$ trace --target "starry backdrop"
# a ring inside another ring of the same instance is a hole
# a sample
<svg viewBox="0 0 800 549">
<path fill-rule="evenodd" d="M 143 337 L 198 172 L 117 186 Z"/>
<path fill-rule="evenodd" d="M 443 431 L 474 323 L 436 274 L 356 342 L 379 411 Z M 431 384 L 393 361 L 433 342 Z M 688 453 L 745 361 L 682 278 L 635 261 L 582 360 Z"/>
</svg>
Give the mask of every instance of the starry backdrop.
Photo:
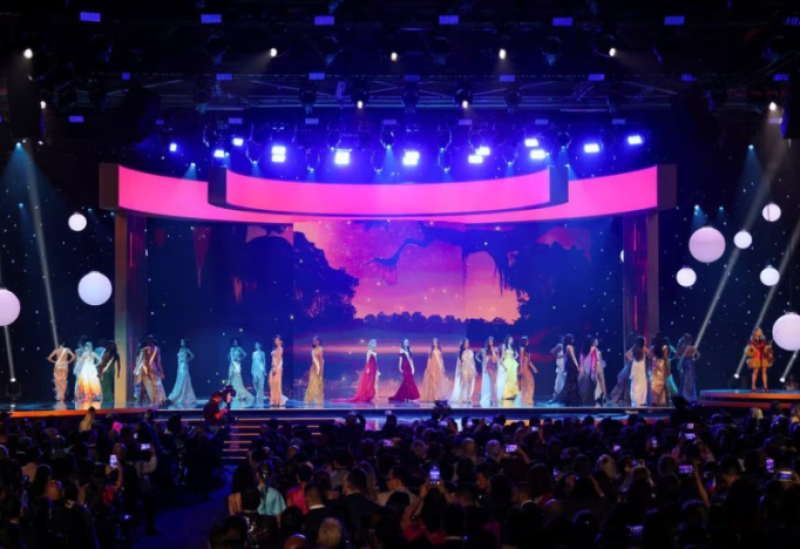
<svg viewBox="0 0 800 549">
<path fill-rule="evenodd" d="M 561 332 L 599 334 L 612 375 L 619 369 L 622 355 L 620 219 L 600 219 L 576 223 L 489 227 L 426 226 L 418 223 L 366 224 L 301 223 L 291 227 L 198 226 L 188 222 L 150 220 L 148 228 L 150 296 L 147 332 L 154 333 L 164 346 L 168 378 L 174 378 L 174 355 L 179 338 L 188 337 L 199 356 L 192 372 L 199 395 L 206 395 L 226 372 L 225 356 L 231 337 L 241 337 L 248 352 L 255 340 L 282 333 L 288 346 L 285 391 L 302 391 L 309 362 L 309 339 L 319 333 L 329 351 L 331 396 L 348 391 L 363 363 L 364 338 L 378 337 L 381 354 L 393 366 L 400 337 L 411 336 L 416 353 L 424 352 L 435 334 L 451 352 L 460 337 L 469 337 L 476 349 L 488 335 L 529 335 L 544 366 L 536 390 L 540 395 L 551 387 L 552 366 L 543 356 Z M 763 311 L 762 325 L 770 332 L 773 322 L 800 299 L 798 256 L 786 258 L 798 220 L 798 152 L 770 125 L 757 134 L 729 129 L 723 143 L 701 144 L 681 139 L 653 144 L 636 166 L 624 157 L 568 158 L 573 177 L 601 176 L 657 162 L 674 162 L 678 165 L 679 207 L 660 216 L 660 328 L 675 342 L 685 331 L 701 337 L 698 385 L 703 388 L 739 385 L 732 377 L 751 329 Z M 44 145 L 7 151 L 0 168 L 0 284 L 14 291 L 23 303 L 21 316 L 0 339 L 0 386 L 9 380 L 9 350 L 25 400 L 52 399 L 52 369 L 45 359 L 58 336 L 72 346 L 82 334 L 100 342 L 113 335 L 113 301 L 97 308 L 84 305 L 77 296 L 77 281 L 92 269 L 113 275 L 113 215 L 97 209 L 97 158 L 88 155 L 55 150 Z M 706 266 L 691 259 L 687 244 L 692 231 L 708 223 L 724 233 L 728 246 L 721 260 Z M 114 158 L 134 168 L 181 176 L 187 167 L 144 155 Z M 759 273 L 768 263 L 777 266 L 786 263 L 780 282 L 771 290 L 759 282 Z M 679 287 L 674 274 L 685 264 L 695 269 L 699 278 L 692 288 Z M 752 248 L 735 253 L 731 239 L 741 228 L 747 228 L 754 238 Z M 67 218 L 79 210 L 89 219 L 88 229 L 76 234 L 67 228 Z M 779 350 L 769 379 L 774 387 L 792 355 Z M 782 216 L 774 223 L 765 222 L 760 210 L 771 199 L 782 208 Z M 547 287 L 554 277 L 563 289 Z M 52 308 L 44 287 L 50 283 Z"/>
</svg>

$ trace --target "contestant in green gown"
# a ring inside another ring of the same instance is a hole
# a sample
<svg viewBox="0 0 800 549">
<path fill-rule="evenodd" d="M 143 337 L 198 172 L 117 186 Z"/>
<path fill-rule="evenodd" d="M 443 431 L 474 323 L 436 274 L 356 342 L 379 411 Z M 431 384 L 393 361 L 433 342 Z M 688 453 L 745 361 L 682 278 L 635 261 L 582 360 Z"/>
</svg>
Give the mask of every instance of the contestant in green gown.
<svg viewBox="0 0 800 549">
<path fill-rule="evenodd" d="M 104 407 L 113 407 L 114 401 L 114 377 L 120 376 L 119 355 L 115 341 L 109 341 L 103 354 L 98 369 L 100 373 L 100 378 L 102 390 L 102 399 Z"/>
</svg>

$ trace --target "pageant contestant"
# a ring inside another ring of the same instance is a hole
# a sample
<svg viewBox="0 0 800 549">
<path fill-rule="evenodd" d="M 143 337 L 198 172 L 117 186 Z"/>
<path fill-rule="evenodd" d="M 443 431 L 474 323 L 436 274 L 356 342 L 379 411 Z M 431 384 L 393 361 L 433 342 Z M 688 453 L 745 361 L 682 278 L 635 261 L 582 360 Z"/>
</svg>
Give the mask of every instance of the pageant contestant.
<svg viewBox="0 0 800 549">
<path fill-rule="evenodd" d="M 482 374 L 480 403 L 482 407 L 494 406 L 498 401 L 497 385 L 498 369 L 498 352 L 495 346 L 494 338 L 490 336 L 486 340 L 485 345 L 478 354 L 476 358 L 482 365 Z"/>
<path fill-rule="evenodd" d="M 77 357 L 65 344 L 65 342 L 61 342 L 57 348 L 48 356 L 47 360 L 51 362 L 54 366 L 54 384 L 56 401 L 60 403 L 64 402 L 67 385 L 69 366 Z"/>
<path fill-rule="evenodd" d="M 270 406 L 284 406 L 288 399 L 282 394 L 283 358 L 283 343 L 280 335 L 276 335 L 273 341 L 273 349 L 271 353 L 271 369 L 269 374 Z"/>
<path fill-rule="evenodd" d="M 408 338 L 404 339 L 400 349 L 398 367 L 403 377 L 401 384 L 394 396 L 390 397 L 389 400 L 395 402 L 408 402 L 412 400 L 416 400 L 420 398 L 420 394 L 413 377 L 415 371 L 413 361 L 413 355 Z"/>
<path fill-rule="evenodd" d="M 602 357 L 602 354 L 599 348 L 599 340 L 595 338 L 592 345 L 594 354 L 596 359 L 594 363 L 594 378 L 595 384 L 594 399 L 596 406 L 603 407 L 608 397 L 606 382 L 604 374 L 605 366 L 605 362 Z"/>
<path fill-rule="evenodd" d="M 255 341 L 255 348 L 251 358 L 251 372 L 253 383 L 253 388 L 255 395 L 256 406 L 262 406 L 264 399 L 264 391 L 267 373 L 266 368 L 266 356 L 260 341 Z"/>
<path fill-rule="evenodd" d="M 557 400 L 565 406 L 580 406 L 582 402 L 581 399 L 578 382 L 580 370 L 580 366 L 575 355 L 574 344 L 574 336 L 567 334 L 564 338 L 562 342 L 565 358 L 565 378 L 564 387 Z"/>
<path fill-rule="evenodd" d="M 134 379 L 134 400 L 138 402 L 138 401 L 142 400 L 143 382 L 144 359 L 143 345 L 141 341 L 137 345 L 137 349 L 135 357 L 135 365 L 133 373 Z"/>
<path fill-rule="evenodd" d="M 768 391 L 767 374 L 768 369 L 773 365 L 774 360 L 774 356 L 772 344 L 767 342 L 765 335 L 761 328 L 756 328 L 753 332 L 752 336 L 745 350 L 745 354 L 747 359 L 747 365 L 752 371 L 752 391 L 757 391 L 756 385 L 759 373 L 760 371 L 764 392 Z"/>
<path fill-rule="evenodd" d="M 453 392 L 451 396 L 451 401 L 459 403 L 465 403 L 472 406 L 472 398 L 476 376 L 475 356 L 469 345 L 469 340 L 465 338 L 462 341 L 459 350 L 455 375 Z"/>
<path fill-rule="evenodd" d="M 229 365 L 228 382 L 236 392 L 235 401 L 244 406 L 250 406 L 255 398 L 252 395 L 246 388 L 243 381 L 242 372 L 242 362 L 247 355 L 241 346 L 238 337 L 231 340 L 231 347 L 229 351 Z"/>
<path fill-rule="evenodd" d="M 666 406 L 668 401 L 667 394 L 667 380 L 670 375 L 669 360 L 669 347 L 662 333 L 657 333 L 654 338 L 651 351 L 653 358 L 650 374 L 650 402 L 651 406 Z"/>
<path fill-rule="evenodd" d="M 315 336 L 312 341 L 311 357 L 312 363 L 309 373 L 309 379 L 307 389 L 304 400 L 305 403 L 320 406 L 324 406 L 324 358 L 323 349 L 319 337 Z"/>
<path fill-rule="evenodd" d="M 347 399 L 337 399 L 332 402 L 350 402 L 355 403 L 357 402 L 370 403 L 375 399 L 378 393 L 378 378 L 379 376 L 376 351 L 377 343 L 376 339 L 372 339 L 367 343 L 366 365 L 359 379 L 355 396 Z"/>
<path fill-rule="evenodd" d="M 166 402 L 166 395 L 163 386 L 164 373 L 163 372 L 161 350 L 156 345 L 153 335 L 147 337 L 144 347 L 142 351 L 143 357 L 143 367 L 142 374 L 143 384 L 150 404 L 158 407 L 163 406 Z"/>
<path fill-rule="evenodd" d="M 563 390 L 566 378 L 565 373 L 565 361 L 563 344 L 560 341 L 554 348 L 550 350 L 550 353 L 556 357 L 556 368 L 555 385 L 553 397 L 553 401 L 556 400 Z"/>
<path fill-rule="evenodd" d="M 529 340 L 528 336 L 522 336 L 519 353 L 521 401 L 524 405 L 533 405 L 535 389 L 535 381 L 534 374 L 538 374 L 538 371 L 532 362 L 530 357 Z"/>
<path fill-rule="evenodd" d="M 630 394 L 631 406 L 636 407 L 644 407 L 648 405 L 648 390 L 649 384 L 648 379 L 647 364 L 651 354 L 648 348 L 644 337 L 637 337 L 633 346 L 625 355 L 626 360 L 631 363 L 630 376 Z"/>
<path fill-rule="evenodd" d="M 168 398 L 171 403 L 183 408 L 194 408 L 198 402 L 192 385 L 189 368 L 189 363 L 196 357 L 189 346 L 189 342 L 185 339 L 181 339 L 180 344 L 180 348 L 177 354 L 178 367 L 176 381 L 173 389 Z"/>
<path fill-rule="evenodd" d="M 438 338 L 433 338 L 432 345 L 429 354 L 426 368 L 420 393 L 420 400 L 432 402 L 438 400 L 445 400 L 448 396 L 448 384 L 444 368 L 443 355 Z"/>
<path fill-rule="evenodd" d="M 87 336 L 81 335 L 75 348 L 76 361 L 75 362 L 74 371 L 75 379 L 73 395 L 77 401 L 78 387 L 78 379 L 80 372 L 80 360 L 86 348 L 86 343 L 89 341 Z"/>
<path fill-rule="evenodd" d="M 91 342 L 87 341 L 83 347 L 83 351 L 77 361 L 75 366 L 76 376 L 76 387 L 75 400 L 79 403 L 87 403 L 98 402 L 102 400 L 102 390 L 97 371 L 97 365 L 100 361 L 100 357 L 95 353 Z"/>
<path fill-rule="evenodd" d="M 587 335 L 584 340 L 580 355 L 580 368 L 578 381 L 582 404 L 585 406 L 594 406 L 594 401 L 595 384 L 596 374 L 595 376 L 597 359 L 596 348 L 593 344 L 594 340 L 591 335 Z"/>
<path fill-rule="evenodd" d="M 693 343 L 693 337 L 687 333 L 679 340 L 677 352 L 679 363 L 678 369 L 681 373 L 681 391 L 684 398 L 691 402 L 697 400 L 697 389 L 695 375 L 695 361 L 701 357 Z"/>
<path fill-rule="evenodd" d="M 509 335 L 505 339 L 502 346 L 502 361 L 498 376 L 498 393 L 502 395 L 502 400 L 506 403 L 513 401 L 519 396 L 518 373 L 519 370 L 518 355 L 515 349 L 513 337 Z"/>
<path fill-rule="evenodd" d="M 119 378 L 121 373 L 120 363 L 120 359 L 117 346 L 114 341 L 109 341 L 103 353 L 98 367 L 100 380 L 102 389 L 102 399 L 106 407 L 113 407 L 114 399 L 114 377 Z"/>
<path fill-rule="evenodd" d="M 609 396 L 609 400 L 613 403 L 619 405 L 628 406 L 631 404 L 630 399 L 630 389 L 632 361 L 627 350 L 624 356 L 624 365 L 617 377 L 617 381 Z M 637 336 L 634 332 L 630 332 L 625 342 L 625 349 L 630 350 L 636 343 Z"/>
</svg>

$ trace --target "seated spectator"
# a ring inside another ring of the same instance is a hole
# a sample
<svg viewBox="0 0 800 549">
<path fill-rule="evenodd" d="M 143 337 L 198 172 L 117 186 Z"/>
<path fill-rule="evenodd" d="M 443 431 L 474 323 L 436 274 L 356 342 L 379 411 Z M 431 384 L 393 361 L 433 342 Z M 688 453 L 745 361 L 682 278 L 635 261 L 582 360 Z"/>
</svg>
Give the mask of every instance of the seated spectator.
<svg viewBox="0 0 800 549">
<path fill-rule="evenodd" d="M 344 546 L 344 541 L 343 528 L 341 522 L 334 518 L 326 518 L 322 523 L 319 529 L 319 533 L 316 542 L 317 545 L 325 549 L 342 549 Z"/>
<path fill-rule="evenodd" d="M 253 488 L 247 488 L 241 494 L 242 510 L 240 514 L 247 522 L 248 542 L 250 549 L 270 549 L 276 546 L 280 539 L 280 535 L 277 518 L 273 516 L 262 515 L 258 514 L 258 509 L 261 499 L 260 495 L 257 489 Z"/>
<path fill-rule="evenodd" d="M 305 500 L 308 506 L 308 510 L 305 516 L 303 533 L 307 540 L 312 543 L 316 542 L 321 524 L 328 518 L 338 518 L 338 514 L 332 507 L 328 506 L 324 503 L 324 494 L 320 485 L 313 481 L 306 484 L 304 491 Z"/>
<path fill-rule="evenodd" d="M 273 470 L 272 464 L 269 460 L 265 460 L 258 465 L 257 474 L 258 483 L 257 487 L 261 495 L 261 501 L 258 510 L 259 514 L 275 516 L 281 514 L 286 508 L 285 502 L 283 497 L 278 490 L 271 486 Z"/>
<path fill-rule="evenodd" d="M 406 487 L 408 475 L 406 468 L 396 464 L 390 471 L 386 479 L 386 483 L 388 490 L 379 494 L 377 501 L 378 504 L 384 506 L 386 505 L 391 495 L 399 492 L 407 494 L 409 499 L 409 503 L 414 501 L 417 497 Z"/>
<path fill-rule="evenodd" d="M 296 473 L 297 485 L 287 491 L 286 498 L 286 502 L 287 506 L 292 506 L 297 507 L 305 514 L 308 510 L 305 499 L 304 493 L 306 484 L 311 480 L 313 473 L 313 468 L 308 463 L 302 463 L 297 468 Z"/>
</svg>

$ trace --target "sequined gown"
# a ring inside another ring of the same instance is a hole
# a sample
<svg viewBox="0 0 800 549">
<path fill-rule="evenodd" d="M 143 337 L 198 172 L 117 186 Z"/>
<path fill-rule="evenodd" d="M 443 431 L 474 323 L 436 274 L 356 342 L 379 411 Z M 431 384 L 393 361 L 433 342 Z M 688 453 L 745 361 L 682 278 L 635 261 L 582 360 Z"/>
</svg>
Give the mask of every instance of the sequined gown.
<svg viewBox="0 0 800 549">
<path fill-rule="evenodd" d="M 79 372 L 77 380 L 76 402 L 83 403 L 102 402 L 102 390 L 96 366 L 99 361 L 99 357 L 92 351 L 86 351 L 81 356 L 76 367 Z"/>
<path fill-rule="evenodd" d="M 163 370 L 161 362 L 161 353 L 159 347 L 145 347 L 143 350 L 143 360 L 142 381 L 150 403 L 156 406 L 163 406 L 166 402 L 166 394 L 163 385 Z"/>
<path fill-rule="evenodd" d="M 420 400 L 425 401 L 434 401 L 447 399 L 448 395 L 448 384 L 444 369 L 442 351 L 437 348 L 432 351 L 429 356 L 420 392 Z"/>
<path fill-rule="evenodd" d="M 518 374 L 519 364 L 516 358 L 516 351 L 512 348 L 508 348 L 503 351 L 502 368 L 499 370 L 504 374 L 498 377 L 498 393 L 502 392 L 502 398 L 506 401 L 516 399 L 519 394 Z"/>
<path fill-rule="evenodd" d="M 320 406 L 324 405 L 324 356 L 322 347 L 319 346 L 311 350 L 311 356 L 312 364 L 309 373 L 309 379 L 304 401 L 305 403 Z"/>
<path fill-rule="evenodd" d="M 197 400 L 192 384 L 189 368 L 189 350 L 182 347 L 177 354 L 178 366 L 175 384 L 173 389 L 168 398 L 169 401 L 179 406 L 187 408 L 192 408 L 196 406 Z"/>
<path fill-rule="evenodd" d="M 529 353 L 524 347 L 520 351 L 520 356 L 519 360 L 520 366 L 520 380 L 521 400 L 523 404 L 532 405 L 535 391 L 535 383 L 534 374 L 532 369 L 532 365 Z"/>
<path fill-rule="evenodd" d="M 267 372 L 266 369 L 266 356 L 264 351 L 259 350 L 253 352 L 251 360 L 251 372 L 253 383 L 253 388 L 257 405 L 263 404 L 264 398 L 264 392 Z"/>
<path fill-rule="evenodd" d="M 271 370 L 269 376 L 270 402 L 270 406 L 282 406 L 289 400 L 282 393 L 283 354 L 283 348 L 275 348 L 271 354 Z"/>
<path fill-rule="evenodd" d="M 666 354 L 667 347 L 665 345 L 661 351 L 653 350 L 656 357 L 652 365 L 650 375 L 650 402 L 652 406 L 663 406 L 667 405 L 667 377 L 670 375 L 669 364 L 667 360 L 662 357 Z"/>
<path fill-rule="evenodd" d="M 557 401 L 566 406 L 580 406 L 582 402 L 578 384 L 578 369 L 568 351 L 573 348 L 569 345 L 565 350 L 564 354 L 565 364 L 565 377 L 564 388 L 558 396 Z"/>
<path fill-rule="evenodd" d="M 57 357 L 54 366 L 54 381 L 55 397 L 58 402 L 63 402 L 65 398 L 65 394 L 67 389 L 68 371 L 69 361 L 68 363 L 69 353 L 69 349 L 62 347 L 57 352 Z"/>
<path fill-rule="evenodd" d="M 414 380 L 410 356 L 407 352 L 401 350 L 400 357 L 400 367 L 403 378 L 400 386 L 395 394 L 388 399 L 391 401 L 399 401 L 416 400 L 420 398 L 420 394 Z"/>
<path fill-rule="evenodd" d="M 471 404 L 476 377 L 476 372 L 475 357 L 472 350 L 467 349 L 462 353 L 457 362 L 453 391 L 450 400 L 454 402 Z"/>
<path fill-rule="evenodd" d="M 250 406 L 254 402 L 254 397 L 246 388 L 243 380 L 242 371 L 242 365 L 241 361 L 245 356 L 245 352 L 239 347 L 230 349 L 229 356 L 229 372 L 228 376 L 230 384 L 236 392 L 236 396 L 233 402 L 246 406 Z"/>
<path fill-rule="evenodd" d="M 480 350 L 479 357 L 481 358 L 482 368 L 481 390 L 480 403 L 482 407 L 488 407 L 497 403 L 498 399 L 497 387 L 498 365 L 497 348 L 487 349 Z"/>
</svg>

